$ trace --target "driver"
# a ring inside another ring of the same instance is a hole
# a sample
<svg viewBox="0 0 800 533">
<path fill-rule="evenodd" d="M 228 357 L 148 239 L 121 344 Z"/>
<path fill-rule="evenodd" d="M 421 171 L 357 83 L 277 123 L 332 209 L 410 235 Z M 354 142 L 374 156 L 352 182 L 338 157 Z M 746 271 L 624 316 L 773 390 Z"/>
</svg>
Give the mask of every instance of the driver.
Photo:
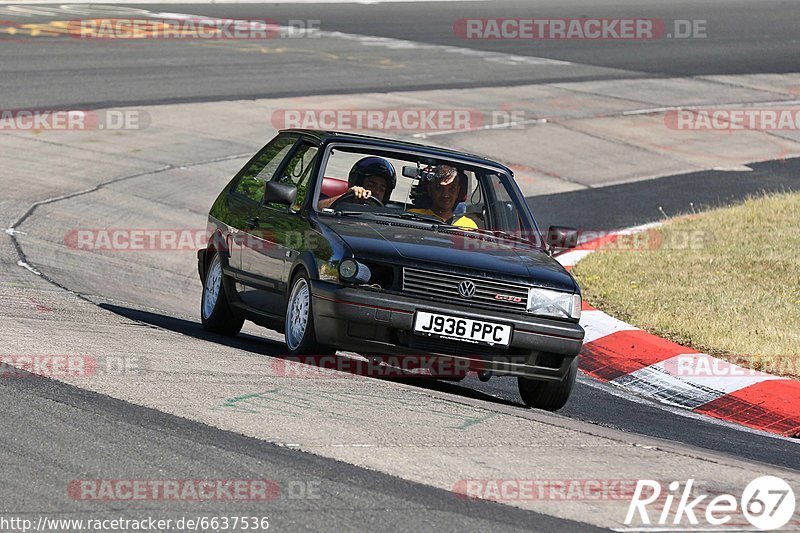
<svg viewBox="0 0 800 533">
<path fill-rule="evenodd" d="M 353 165 L 348 177 L 349 189 L 343 194 L 328 198 L 319 200 L 318 205 L 319 209 L 327 208 L 344 196 L 351 195 L 347 203 L 365 203 L 371 196 L 385 204 L 389 199 L 396 184 L 396 171 L 390 162 L 382 157 L 364 157 Z"/>
<path fill-rule="evenodd" d="M 423 195 L 421 204 L 418 208 L 410 209 L 410 212 L 434 216 L 447 223 L 467 229 L 478 229 L 477 224 L 469 217 L 461 216 L 454 220 L 454 209 L 456 205 L 466 194 L 467 185 L 465 176 L 459 174 L 456 168 L 446 165 L 437 165 L 433 171 L 433 178 L 422 186 Z"/>
</svg>

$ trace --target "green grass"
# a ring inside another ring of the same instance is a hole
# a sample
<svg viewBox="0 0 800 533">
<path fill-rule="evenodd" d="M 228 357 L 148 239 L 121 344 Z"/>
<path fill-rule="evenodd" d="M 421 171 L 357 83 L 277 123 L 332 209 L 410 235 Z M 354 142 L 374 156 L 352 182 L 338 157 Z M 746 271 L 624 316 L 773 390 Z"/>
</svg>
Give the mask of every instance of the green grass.
<svg viewBox="0 0 800 533">
<path fill-rule="evenodd" d="M 665 225 L 640 237 L 640 246 L 624 251 L 609 249 L 592 254 L 578 264 L 574 271 L 586 301 L 612 315 L 653 333 L 746 367 L 787 376 L 800 377 L 800 194 L 781 194 L 748 199 L 743 204 L 667 221 Z"/>
</svg>

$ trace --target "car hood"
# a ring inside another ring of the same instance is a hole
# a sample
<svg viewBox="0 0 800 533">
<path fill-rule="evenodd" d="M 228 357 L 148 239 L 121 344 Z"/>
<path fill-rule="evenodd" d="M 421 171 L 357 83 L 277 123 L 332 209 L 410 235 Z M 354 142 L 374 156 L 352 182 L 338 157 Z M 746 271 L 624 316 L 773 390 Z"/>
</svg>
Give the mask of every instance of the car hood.
<svg viewBox="0 0 800 533">
<path fill-rule="evenodd" d="M 324 220 L 325 224 L 340 236 L 352 250 L 356 258 L 392 263 L 402 262 L 420 267 L 442 265 L 450 268 L 476 270 L 500 278 L 553 289 L 572 292 L 577 291 L 577 285 L 569 273 L 556 261 L 541 250 L 494 240 L 490 238 L 481 239 L 464 235 L 467 231 L 431 230 L 428 225 L 398 220 L 368 220 L 343 217 Z"/>
</svg>

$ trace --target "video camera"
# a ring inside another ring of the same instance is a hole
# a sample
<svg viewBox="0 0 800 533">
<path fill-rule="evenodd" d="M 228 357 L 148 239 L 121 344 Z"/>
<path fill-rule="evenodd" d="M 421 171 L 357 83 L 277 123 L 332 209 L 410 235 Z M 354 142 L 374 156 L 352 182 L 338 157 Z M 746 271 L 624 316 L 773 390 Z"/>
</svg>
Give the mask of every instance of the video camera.
<svg viewBox="0 0 800 533">
<path fill-rule="evenodd" d="M 416 166 L 412 166 L 410 165 L 402 167 L 402 175 L 409 178 L 419 179 L 422 182 L 431 182 L 435 177 L 435 162 L 431 161 L 424 161 L 425 166 L 423 166 L 418 162 Z"/>
</svg>

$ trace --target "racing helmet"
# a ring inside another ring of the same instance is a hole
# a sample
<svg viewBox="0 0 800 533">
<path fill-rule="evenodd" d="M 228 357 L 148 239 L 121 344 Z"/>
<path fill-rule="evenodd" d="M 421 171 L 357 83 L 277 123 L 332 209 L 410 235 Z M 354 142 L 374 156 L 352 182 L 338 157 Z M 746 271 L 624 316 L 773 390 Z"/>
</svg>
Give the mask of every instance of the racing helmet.
<svg viewBox="0 0 800 533">
<path fill-rule="evenodd" d="M 382 200 L 385 204 L 389 199 L 393 190 L 396 186 L 397 181 L 396 172 L 392 164 L 384 158 L 373 156 L 369 156 L 361 159 L 355 163 L 350 172 L 348 178 L 348 187 L 362 186 L 365 179 L 369 176 L 374 176 L 383 178 L 386 182 L 386 191 Z"/>
</svg>

